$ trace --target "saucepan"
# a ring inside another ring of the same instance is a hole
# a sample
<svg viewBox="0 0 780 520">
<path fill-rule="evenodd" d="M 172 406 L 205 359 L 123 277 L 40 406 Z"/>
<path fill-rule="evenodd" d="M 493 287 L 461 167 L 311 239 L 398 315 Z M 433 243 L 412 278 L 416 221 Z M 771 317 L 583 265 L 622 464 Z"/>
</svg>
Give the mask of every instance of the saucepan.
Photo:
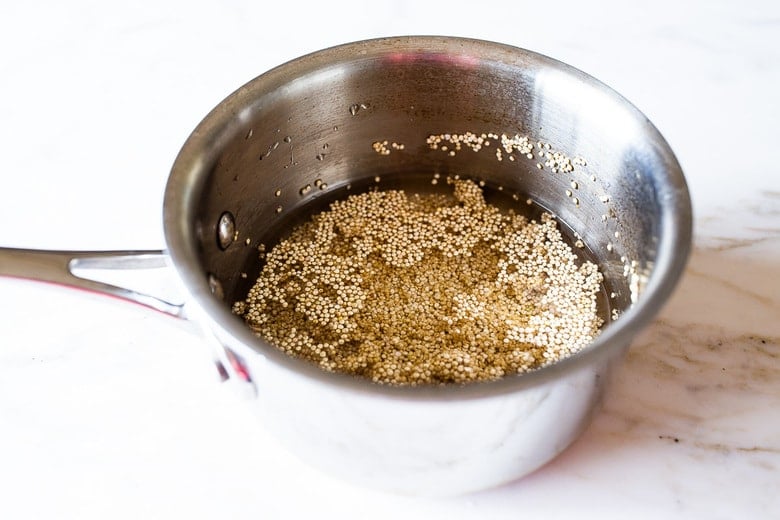
<svg viewBox="0 0 780 520">
<path fill-rule="evenodd" d="M 163 214 L 166 251 L 56 252 L 4 249 L 0 253 L 0 274 L 49 281 L 112 294 L 200 324 L 217 349 L 223 374 L 246 388 L 263 422 L 296 456 L 328 473 L 362 485 L 407 494 L 452 495 L 499 485 L 532 472 L 564 450 L 586 427 L 633 337 L 653 318 L 675 287 L 687 261 L 691 240 L 691 204 L 683 173 L 669 145 L 648 119 L 620 95 L 581 71 L 541 54 L 501 44 L 460 37 L 390 37 L 346 44 L 305 55 L 258 76 L 220 102 L 193 131 L 175 159 L 165 192 Z M 282 237 L 304 211 L 324 206 L 349 188 L 356 192 L 380 178 L 390 186 L 401 186 L 423 175 L 466 176 L 505 191 L 521 206 L 528 200 L 552 213 L 589 252 L 605 276 L 601 306 L 606 322 L 597 338 L 578 353 L 537 370 L 478 383 L 406 386 L 378 384 L 356 376 L 327 372 L 310 363 L 289 356 L 258 338 L 230 308 L 244 297 L 259 272 L 258 250 Z M 184 306 L 72 274 L 93 267 L 131 268 L 166 264 L 185 292 Z M 429 137 L 467 134 L 497 138 L 492 151 L 450 153 L 431 147 Z M 499 161 L 499 135 L 526 138 L 532 150 Z"/>
</svg>

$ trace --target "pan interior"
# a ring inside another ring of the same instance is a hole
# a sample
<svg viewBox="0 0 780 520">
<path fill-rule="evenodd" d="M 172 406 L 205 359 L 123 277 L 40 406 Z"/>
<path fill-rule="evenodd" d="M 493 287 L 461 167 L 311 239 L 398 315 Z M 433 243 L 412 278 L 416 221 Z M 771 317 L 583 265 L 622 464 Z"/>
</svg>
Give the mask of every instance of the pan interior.
<svg viewBox="0 0 780 520">
<path fill-rule="evenodd" d="M 664 239 L 678 223 L 671 221 L 685 187 L 678 164 L 661 136 L 639 111 L 594 79 L 557 61 L 526 51 L 472 40 L 432 39 L 402 38 L 355 44 L 323 51 L 272 70 L 238 90 L 206 118 L 177 158 L 172 184 L 186 181 L 193 202 L 182 224 L 196 236 L 193 246 L 203 282 L 209 277 L 220 284 L 219 305 L 228 310 L 233 302 L 242 299 L 260 270 L 257 245 L 269 247 L 287 234 L 291 226 L 346 194 L 368 189 L 379 176 L 381 189 L 431 190 L 431 175 L 458 176 L 486 181 L 489 198 L 519 212 L 552 211 L 570 241 L 580 238 L 587 245 L 580 253 L 597 263 L 605 278 L 599 310 L 608 322 L 613 312 L 624 313 L 653 276 Z M 464 135 L 488 136 L 491 146 L 433 149 L 430 145 L 432 135 L 447 140 Z M 235 232 L 228 244 L 220 243 L 219 219 L 228 212 L 234 220 Z M 533 150 L 517 147 L 509 154 L 502 145 L 502 136 L 517 143 L 526 138 Z M 188 171 L 177 180 L 177 169 Z"/>
</svg>

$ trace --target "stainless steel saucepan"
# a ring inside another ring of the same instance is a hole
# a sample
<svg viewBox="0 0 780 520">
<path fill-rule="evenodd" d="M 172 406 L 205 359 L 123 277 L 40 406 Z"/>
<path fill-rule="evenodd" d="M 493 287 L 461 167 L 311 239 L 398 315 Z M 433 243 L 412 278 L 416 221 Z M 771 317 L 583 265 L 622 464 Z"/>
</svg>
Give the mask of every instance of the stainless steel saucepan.
<svg viewBox="0 0 780 520">
<path fill-rule="evenodd" d="M 227 372 L 254 393 L 254 403 L 266 426 L 304 461 L 359 484 L 411 494 L 456 494 L 498 485 L 531 472 L 563 451 L 584 429 L 602 397 L 605 384 L 633 337 L 650 321 L 673 290 L 688 258 L 691 238 L 691 205 L 683 174 L 669 145 L 641 112 L 605 85 L 572 67 L 533 52 L 490 42 L 448 37 L 399 37 L 352 43 L 307 55 L 275 68 L 244 85 L 218 105 L 191 134 L 176 159 L 166 188 L 163 211 L 167 251 L 80 253 L 1 249 L 0 274 L 45 280 L 113 294 L 198 323 L 218 342 Z M 378 175 L 388 187 L 435 173 L 473 177 L 512 194 L 521 206 L 528 197 L 551 211 L 589 247 L 605 276 L 605 298 L 608 322 L 595 342 L 574 356 L 537 371 L 469 385 L 394 387 L 326 371 L 288 356 L 253 335 L 241 319 L 231 313 L 231 303 L 244 297 L 259 269 L 257 246 L 282 236 L 302 207 L 319 207 L 349 184 L 357 189 Z M 184 307 L 117 287 L 73 276 L 75 267 L 131 267 L 169 264 L 187 294 Z M 426 145 L 427 136 L 467 132 L 528 136 L 535 149 L 530 156 L 498 161 L 494 150 L 463 151 L 454 156 Z M 375 143 L 404 144 L 378 154 Z"/>
</svg>

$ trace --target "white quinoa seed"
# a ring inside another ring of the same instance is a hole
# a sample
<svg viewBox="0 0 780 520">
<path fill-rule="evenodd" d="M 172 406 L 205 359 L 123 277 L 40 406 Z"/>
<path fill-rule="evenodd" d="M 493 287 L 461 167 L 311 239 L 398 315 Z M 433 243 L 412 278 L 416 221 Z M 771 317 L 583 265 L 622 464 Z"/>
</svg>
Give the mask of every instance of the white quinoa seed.
<svg viewBox="0 0 780 520">
<path fill-rule="evenodd" d="M 376 141 L 372 143 L 372 147 L 375 152 L 381 155 L 390 155 L 391 151 L 388 147 L 388 140 L 382 141 Z M 398 149 L 396 143 L 393 143 L 393 148 Z"/>
<path fill-rule="evenodd" d="M 326 370 L 362 376 L 379 383 L 403 385 L 458 383 L 499 378 L 505 375 L 537 369 L 579 351 L 596 337 L 602 322 L 597 313 L 596 296 L 603 278 L 593 262 L 580 262 L 559 231 L 554 217 L 544 213 L 539 222 L 503 212 L 485 202 L 481 188 L 473 181 L 447 179 L 455 194 L 408 194 L 401 190 L 371 191 L 333 202 L 328 210 L 314 216 L 268 252 L 261 273 L 245 300 L 234 303 L 234 312 L 242 316 L 254 332 L 288 354 L 314 362 Z"/>
</svg>

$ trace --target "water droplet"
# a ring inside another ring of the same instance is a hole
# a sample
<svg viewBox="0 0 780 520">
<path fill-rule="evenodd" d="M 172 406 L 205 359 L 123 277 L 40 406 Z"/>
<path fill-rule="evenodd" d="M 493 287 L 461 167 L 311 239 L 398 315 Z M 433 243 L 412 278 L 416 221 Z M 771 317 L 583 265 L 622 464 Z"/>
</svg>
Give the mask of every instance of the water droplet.
<svg viewBox="0 0 780 520">
<path fill-rule="evenodd" d="M 283 207 L 280 205 L 278 206 L 277 206 L 275 211 L 276 211 L 277 214 L 281 213 L 283 211 Z"/>
<path fill-rule="evenodd" d="M 572 180 L 570 184 L 573 190 L 574 189 L 578 189 L 578 183 L 576 181 Z"/>
<path fill-rule="evenodd" d="M 283 140 L 286 143 L 290 143 L 292 141 L 292 137 L 288 135 L 289 136 L 285 136 Z"/>
<path fill-rule="evenodd" d="M 275 196 L 276 197 L 282 196 L 281 195 L 282 191 L 280 190 L 282 189 L 277 189 L 274 194 Z"/>
<path fill-rule="evenodd" d="M 222 300 L 224 299 L 224 291 L 221 282 L 217 279 L 215 275 L 209 272 L 208 277 L 208 285 L 211 293 L 219 299 Z"/>
<path fill-rule="evenodd" d="M 324 190 L 327 189 L 328 186 L 327 183 L 322 182 L 320 186 L 319 185 L 320 190 Z"/>
<path fill-rule="evenodd" d="M 227 249 L 236 237 L 235 221 L 233 215 L 229 212 L 224 212 L 220 217 L 217 226 L 217 239 L 219 247 L 223 250 Z"/>
<path fill-rule="evenodd" d="M 279 145 L 279 141 L 275 142 L 270 146 L 269 145 L 268 151 L 264 154 L 265 155 L 260 157 L 260 161 L 261 159 L 262 161 L 263 157 L 269 157 L 272 152 L 272 151 L 277 149 Z"/>
<path fill-rule="evenodd" d="M 334 131 L 338 131 L 338 126 L 334 126 L 333 129 Z"/>
<path fill-rule="evenodd" d="M 355 116 L 361 108 L 359 104 L 355 103 L 356 104 L 352 104 L 349 108 L 349 111 L 352 116 Z"/>
<path fill-rule="evenodd" d="M 251 238 L 247 238 L 245 241 L 245 245 L 248 246 L 251 244 Z"/>
<path fill-rule="evenodd" d="M 320 187 L 322 184 L 323 183 L 322 180 L 318 178 L 314 182 L 314 186 L 316 187 Z"/>
</svg>

